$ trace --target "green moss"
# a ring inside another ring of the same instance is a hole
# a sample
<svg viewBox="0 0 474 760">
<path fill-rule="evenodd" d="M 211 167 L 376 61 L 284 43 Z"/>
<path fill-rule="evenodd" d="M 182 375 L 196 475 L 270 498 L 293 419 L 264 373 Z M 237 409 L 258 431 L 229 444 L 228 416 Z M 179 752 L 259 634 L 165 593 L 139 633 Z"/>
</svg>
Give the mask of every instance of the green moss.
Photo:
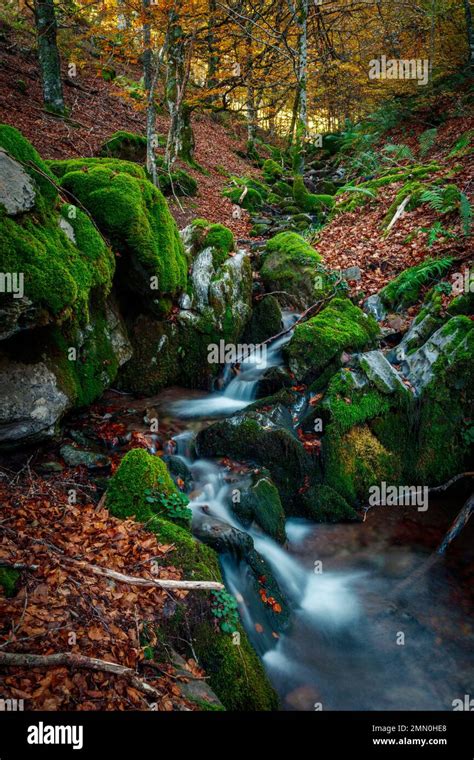
<svg viewBox="0 0 474 760">
<path fill-rule="evenodd" d="M 7 125 L 0 125 L 0 146 L 15 159 L 23 165 L 25 170 L 33 179 L 37 187 L 41 197 L 37 199 L 35 204 L 38 209 L 43 211 L 44 207 L 41 202 L 42 201 L 47 204 L 52 204 L 57 200 L 58 194 L 55 185 L 55 177 L 51 173 L 47 165 L 26 138 L 16 129 Z"/>
<path fill-rule="evenodd" d="M 267 241 L 260 272 L 263 283 L 268 291 L 283 291 L 295 297 L 291 299 L 285 299 L 284 293 L 279 298 L 283 301 L 288 300 L 292 303 L 308 304 L 313 302 L 317 293 L 321 293 L 321 283 L 325 284 L 325 276 L 319 265 L 322 259 L 320 254 L 296 232 L 282 232 Z"/>
<path fill-rule="evenodd" d="M 0 587 L 3 591 L 4 595 L 8 598 L 13 597 L 16 593 L 17 589 L 17 585 L 20 577 L 20 571 L 13 568 L 0 567 Z"/>
<path fill-rule="evenodd" d="M 170 495 L 178 492 L 164 462 L 157 456 L 151 455 L 143 449 L 131 449 L 124 457 L 109 483 L 107 490 L 107 506 L 111 513 L 118 517 L 127 517 L 134 515 L 138 520 L 143 521 L 153 517 L 153 505 L 147 501 L 146 490 L 158 490 L 166 495 Z"/>
<path fill-rule="evenodd" d="M 135 164 L 114 159 L 88 159 L 51 163 L 52 168 L 61 178 L 61 185 L 83 204 L 93 216 L 99 228 L 119 254 L 123 285 L 144 295 L 150 295 L 150 278 L 157 277 L 159 293 L 174 295 L 186 287 L 188 264 L 176 225 L 162 194 L 146 177 L 144 170 Z"/>
<path fill-rule="evenodd" d="M 357 513 L 353 509 L 342 496 L 329 486 L 325 485 L 316 485 L 311 488 L 304 494 L 303 499 L 306 506 L 307 513 L 307 517 L 317 522 L 327 522 L 332 523 L 358 519 Z"/>
<path fill-rule="evenodd" d="M 453 261 L 452 257 L 447 257 L 440 259 L 427 259 L 421 263 L 415 266 L 405 270 L 392 280 L 380 291 L 380 296 L 383 302 L 388 308 L 397 309 L 406 308 L 415 303 L 419 298 L 423 287 L 432 285 L 440 279 L 450 268 Z"/>
<path fill-rule="evenodd" d="M 159 185 L 161 190 L 165 196 L 181 196 L 192 197 L 196 195 L 198 190 L 198 183 L 190 174 L 183 170 L 179 169 L 171 173 L 160 174 L 158 178 Z"/>
<path fill-rule="evenodd" d="M 346 370 L 340 370 L 331 380 L 321 406 L 321 412 L 327 420 L 336 426 L 341 433 L 348 431 L 352 427 L 384 414 L 388 412 L 392 405 L 391 399 L 373 388 L 366 387 L 358 389 L 353 379 L 352 373 Z"/>
<path fill-rule="evenodd" d="M 269 711 L 278 709 L 278 699 L 267 678 L 263 666 L 240 626 L 237 629 L 240 634 L 240 646 L 234 645 L 230 636 L 216 633 L 211 623 L 203 623 L 195 629 L 194 646 L 200 662 L 207 674 L 210 685 L 228 711 Z"/>
<path fill-rule="evenodd" d="M 338 362 L 342 351 L 361 351 L 373 345 L 379 331 L 377 323 L 372 317 L 365 314 L 348 299 L 334 298 L 327 307 L 316 316 L 297 326 L 290 342 L 285 349 L 292 370 L 298 378 L 308 382 L 314 379 L 330 365 Z"/>
<path fill-rule="evenodd" d="M 242 495 L 240 503 L 233 504 L 233 509 L 239 518 L 248 526 L 254 520 L 267 535 L 281 543 L 285 542 L 285 515 L 277 488 L 267 477 L 255 477 L 255 483 Z"/>
<path fill-rule="evenodd" d="M 449 305 L 448 310 L 450 315 L 466 315 L 468 316 L 474 314 L 474 292 L 469 291 L 469 292 L 460 295 L 453 299 L 453 300 Z"/>
<path fill-rule="evenodd" d="M 308 212 L 318 212 L 332 208 L 335 202 L 332 195 L 318 194 L 313 194 L 307 191 L 303 179 L 300 175 L 297 175 L 294 180 L 293 189 L 293 197 L 299 209 Z"/>
<path fill-rule="evenodd" d="M 144 163 L 146 159 L 147 142 L 146 137 L 139 134 L 127 132 L 127 131 L 120 130 L 113 133 L 109 139 L 104 143 L 98 154 L 103 157 L 111 157 Z"/>
<path fill-rule="evenodd" d="M 183 571 L 184 579 L 191 580 L 221 581 L 221 577 L 217 555 L 214 550 L 196 540 L 186 528 L 175 524 L 164 518 L 154 515 L 146 523 L 146 529 L 155 534 L 160 543 L 164 545 L 169 545 L 173 548 L 167 556 L 170 564 Z"/>
<path fill-rule="evenodd" d="M 324 484 L 328 485 L 351 504 L 358 504 L 366 501 L 370 487 L 384 481 L 391 483 L 399 482 L 401 473 L 400 463 L 393 453 L 385 449 L 381 442 L 376 438 L 367 425 L 356 426 L 343 435 L 331 424 L 327 430 L 323 440 L 323 472 Z"/>
<path fill-rule="evenodd" d="M 249 211 L 254 211 L 261 208 L 264 199 L 259 191 L 253 188 L 248 188 L 244 196 L 243 190 L 240 186 L 223 191 L 223 195 L 228 198 L 234 203 Z"/>
<path fill-rule="evenodd" d="M 282 198 L 291 198 L 293 193 L 292 186 L 288 183 L 281 180 L 275 182 L 272 188 L 272 192 L 276 194 Z"/>
<path fill-rule="evenodd" d="M 230 229 L 219 223 L 211 223 L 204 219 L 196 219 L 192 222 L 193 230 L 193 241 L 196 251 L 200 251 L 206 248 L 210 247 L 214 249 L 216 255 L 215 266 L 218 266 L 226 260 L 228 253 L 234 249 L 235 243 L 233 234 Z"/>
<path fill-rule="evenodd" d="M 280 180 L 283 175 L 284 171 L 281 165 L 272 159 L 266 159 L 263 164 L 262 169 L 263 176 L 266 181 L 267 182 L 272 184 L 278 180 Z"/>
</svg>

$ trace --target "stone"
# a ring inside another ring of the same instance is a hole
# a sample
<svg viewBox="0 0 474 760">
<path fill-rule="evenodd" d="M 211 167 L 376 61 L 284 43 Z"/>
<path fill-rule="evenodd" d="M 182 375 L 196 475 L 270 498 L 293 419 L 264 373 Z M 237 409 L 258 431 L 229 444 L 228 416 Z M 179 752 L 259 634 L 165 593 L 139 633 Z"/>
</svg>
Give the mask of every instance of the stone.
<svg viewBox="0 0 474 760">
<path fill-rule="evenodd" d="M 368 378 L 375 386 L 379 391 L 385 394 L 391 394 L 397 391 L 401 391 L 405 392 L 407 390 L 400 376 L 381 351 L 376 350 L 361 354 L 358 357 L 360 367 L 365 373 Z"/>
<path fill-rule="evenodd" d="M 89 450 L 79 449 L 71 445 L 67 444 L 60 447 L 60 454 L 66 463 L 68 465 L 72 467 L 85 466 L 89 469 L 101 469 L 110 466 L 110 460 L 101 453 Z"/>
<path fill-rule="evenodd" d="M 43 362 L 32 364 L 25 364 L 2 358 L 0 362 L 0 385 L 1 391 L 0 414 L 0 447 L 15 447 L 37 443 L 38 441 L 53 437 L 60 419 L 71 406 L 70 400 L 60 388 L 56 376 Z"/>
<path fill-rule="evenodd" d="M 2 149 L 0 149 L 0 205 L 3 205 L 8 215 L 16 215 L 32 209 L 35 203 L 36 194 L 33 181 L 21 164 L 12 158 Z"/>
</svg>

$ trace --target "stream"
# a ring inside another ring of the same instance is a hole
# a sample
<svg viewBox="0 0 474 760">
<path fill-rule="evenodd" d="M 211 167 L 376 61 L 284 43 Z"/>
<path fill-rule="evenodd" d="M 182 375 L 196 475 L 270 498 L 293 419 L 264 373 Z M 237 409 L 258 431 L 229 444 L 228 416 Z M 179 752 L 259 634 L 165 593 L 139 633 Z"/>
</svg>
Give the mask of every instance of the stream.
<svg viewBox="0 0 474 760">
<path fill-rule="evenodd" d="M 473 567 L 472 528 L 467 527 L 445 558 L 408 589 L 398 592 L 397 587 L 425 562 L 462 505 L 458 499 L 443 499 L 430 504 L 430 509 L 424 514 L 414 508 L 384 507 L 370 509 L 365 522 L 328 525 L 295 518 L 286 520 L 287 543 L 282 547 L 255 527 L 247 529 L 259 554 L 267 561 L 287 600 L 291 613 L 290 627 L 283 633 L 272 632 L 246 563 L 226 554 L 220 556 L 226 586 L 238 601 L 242 622 L 280 697 L 283 710 L 452 710 L 452 701 L 472 692 L 473 668 L 471 655 L 473 638 L 468 591 L 469 573 Z M 205 514 L 245 531 L 230 508 L 232 488 L 225 465 L 212 460 L 194 458 L 192 442 L 197 431 L 214 420 L 247 407 L 256 397 L 259 380 L 267 368 L 283 364 L 281 349 L 291 336 L 291 332 L 271 344 L 264 361 L 244 360 L 236 377 L 226 370 L 222 390 L 210 394 L 173 388 L 141 403 L 155 406 L 174 431 L 175 452 L 192 472 L 193 489 L 190 495 L 194 527 Z M 289 328 L 298 316 L 290 312 L 284 315 L 284 326 Z"/>
</svg>

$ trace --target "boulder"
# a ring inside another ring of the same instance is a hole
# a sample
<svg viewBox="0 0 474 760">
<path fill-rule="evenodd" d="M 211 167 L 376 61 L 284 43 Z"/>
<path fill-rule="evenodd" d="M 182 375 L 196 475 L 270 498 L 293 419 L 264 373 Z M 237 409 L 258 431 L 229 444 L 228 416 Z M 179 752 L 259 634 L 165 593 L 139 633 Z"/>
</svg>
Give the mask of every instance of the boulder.
<svg viewBox="0 0 474 760">
<path fill-rule="evenodd" d="M 4 207 L 8 215 L 14 216 L 21 213 L 31 210 L 35 204 L 36 194 L 34 184 L 31 178 L 20 163 L 13 158 L 2 148 L 0 148 L 0 206 Z"/>
</svg>

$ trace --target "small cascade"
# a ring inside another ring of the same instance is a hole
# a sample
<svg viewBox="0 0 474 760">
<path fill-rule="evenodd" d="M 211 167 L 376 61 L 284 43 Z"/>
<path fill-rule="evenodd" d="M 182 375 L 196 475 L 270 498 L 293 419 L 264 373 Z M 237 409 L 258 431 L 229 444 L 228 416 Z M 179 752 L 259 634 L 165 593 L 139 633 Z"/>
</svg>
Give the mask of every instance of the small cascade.
<svg viewBox="0 0 474 760">
<path fill-rule="evenodd" d="M 282 348 L 291 338 L 293 332 L 290 331 L 267 346 L 264 352 L 258 350 L 252 352 L 241 362 L 238 373 L 233 376 L 233 369 L 229 364 L 225 367 L 222 378 L 224 389 L 199 399 L 175 402 L 172 409 L 177 416 L 183 418 L 208 418 L 226 416 L 242 409 L 250 404 L 256 399 L 259 382 L 264 374 L 269 368 L 283 365 Z M 283 312 L 283 330 L 288 329 L 295 323 L 299 315 L 292 312 Z"/>
</svg>

